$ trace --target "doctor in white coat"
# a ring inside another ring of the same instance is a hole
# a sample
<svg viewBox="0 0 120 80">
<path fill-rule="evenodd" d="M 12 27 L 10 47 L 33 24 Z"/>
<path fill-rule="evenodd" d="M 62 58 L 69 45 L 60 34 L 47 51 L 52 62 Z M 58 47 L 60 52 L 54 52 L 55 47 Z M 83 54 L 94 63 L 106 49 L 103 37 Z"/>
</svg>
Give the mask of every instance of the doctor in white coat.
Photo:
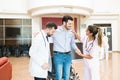
<svg viewBox="0 0 120 80">
<path fill-rule="evenodd" d="M 105 31 L 103 37 L 104 47 L 104 51 L 106 60 L 108 60 L 109 56 L 109 52 L 108 51 L 109 49 L 108 38 L 106 35 Z"/>
<path fill-rule="evenodd" d="M 81 37 L 77 34 L 74 32 L 74 33 L 78 40 L 79 39 L 83 44 L 83 54 L 80 53 L 82 52 L 79 52 L 79 55 L 83 57 L 84 70 L 82 71 L 84 71 L 83 76 L 83 80 L 100 80 L 100 76 L 99 65 L 99 55 L 100 47 L 102 47 L 102 30 L 95 25 L 89 25 L 87 28 L 86 32 L 86 36 L 82 37 Z"/>
<path fill-rule="evenodd" d="M 52 22 L 48 22 L 46 25 L 46 29 L 42 30 L 41 31 L 36 33 L 33 35 L 32 44 L 29 51 L 30 59 L 29 70 L 31 74 L 34 78 L 34 80 L 46 80 L 46 79 L 48 75 L 48 70 L 52 69 L 51 68 L 50 66 L 52 65 L 48 62 L 52 61 L 50 60 L 51 56 L 50 55 L 50 51 L 48 39 L 47 37 L 52 36 L 50 35 L 54 35 L 53 34 L 57 28 L 57 25 L 56 24 Z"/>
</svg>

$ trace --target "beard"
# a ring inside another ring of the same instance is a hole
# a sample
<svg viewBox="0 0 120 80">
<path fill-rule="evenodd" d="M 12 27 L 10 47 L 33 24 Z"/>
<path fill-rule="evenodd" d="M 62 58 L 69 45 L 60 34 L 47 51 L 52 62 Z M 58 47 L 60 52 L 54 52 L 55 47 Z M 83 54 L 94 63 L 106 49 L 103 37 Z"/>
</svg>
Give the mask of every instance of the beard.
<svg viewBox="0 0 120 80">
<path fill-rule="evenodd" d="M 49 34 L 46 35 L 49 37 L 51 37 L 51 35 Z"/>
<path fill-rule="evenodd" d="M 68 30 L 69 30 L 67 27 L 67 25 L 65 25 L 65 29 Z"/>
<path fill-rule="evenodd" d="M 72 28 L 67 28 L 72 26 L 65 26 L 66 30 L 70 30 Z"/>
<path fill-rule="evenodd" d="M 71 28 L 71 26 L 67 26 L 67 24 L 65 24 L 65 26 L 66 30 L 70 30 Z"/>
</svg>

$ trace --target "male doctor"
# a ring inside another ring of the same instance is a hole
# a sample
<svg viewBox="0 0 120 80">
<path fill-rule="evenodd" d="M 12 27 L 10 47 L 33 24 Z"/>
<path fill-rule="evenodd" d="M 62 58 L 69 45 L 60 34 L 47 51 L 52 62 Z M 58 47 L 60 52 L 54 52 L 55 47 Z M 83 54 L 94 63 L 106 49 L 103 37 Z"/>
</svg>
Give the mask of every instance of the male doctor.
<svg viewBox="0 0 120 80">
<path fill-rule="evenodd" d="M 53 34 L 57 28 L 57 25 L 56 24 L 52 22 L 48 22 L 46 25 L 46 28 L 45 29 L 40 31 L 41 32 L 38 32 L 33 35 L 32 44 L 29 51 L 30 59 L 30 61 L 29 70 L 31 74 L 34 78 L 34 80 L 46 80 L 46 79 L 48 75 L 48 70 L 52 69 L 50 67 L 51 64 L 49 63 L 50 61 L 50 56 L 51 58 L 50 54 L 50 50 L 49 46 L 48 37 L 50 37 L 52 34 L 53 36 Z"/>
</svg>

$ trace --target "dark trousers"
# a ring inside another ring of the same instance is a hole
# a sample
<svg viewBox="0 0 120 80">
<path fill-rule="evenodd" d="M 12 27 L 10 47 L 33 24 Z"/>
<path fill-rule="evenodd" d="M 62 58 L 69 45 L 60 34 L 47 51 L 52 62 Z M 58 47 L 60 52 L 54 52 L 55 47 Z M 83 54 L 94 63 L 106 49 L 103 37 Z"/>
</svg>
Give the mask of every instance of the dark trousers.
<svg viewBox="0 0 120 80">
<path fill-rule="evenodd" d="M 34 77 L 34 80 L 46 80 L 46 78 L 42 78 Z"/>
</svg>

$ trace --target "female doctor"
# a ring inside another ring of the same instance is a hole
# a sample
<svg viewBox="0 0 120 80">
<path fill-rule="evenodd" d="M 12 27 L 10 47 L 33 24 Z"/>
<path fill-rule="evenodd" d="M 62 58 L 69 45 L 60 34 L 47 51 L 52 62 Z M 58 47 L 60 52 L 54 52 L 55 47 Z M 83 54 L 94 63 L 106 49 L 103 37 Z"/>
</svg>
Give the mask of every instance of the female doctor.
<svg viewBox="0 0 120 80">
<path fill-rule="evenodd" d="M 74 32 L 75 35 L 77 39 L 79 39 L 83 44 L 83 53 L 82 55 L 80 51 L 79 54 L 79 55 L 83 57 L 84 70 L 83 79 L 84 80 L 100 80 L 99 65 L 99 52 L 100 48 L 102 45 L 102 30 L 95 25 L 89 25 L 87 28 L 86 32 L 86 36 L 82 37 L 81 37 L 76 33 Z"/>
<path fill-rule="evenodd" d="M 56 24 L 52 23 L 54 22 L 50 22 L 46 24 L 46 29 L 42 30 L 39 32 L 35 33 L 32 40 L 32 44 L 29 51 L 30 59 L 30 61 L 29 70 L 31 74 L 34 78 L 34 80 L 46 80 L 46 79 L 48 75 L 48 71 L 50 67 L 50 63 L 49 62 L 51 57 L 50 55 L 49 42 L 48 42 L 46 37 L 53 35 L 53 34 L 57 28 Z"/>
</svg>

